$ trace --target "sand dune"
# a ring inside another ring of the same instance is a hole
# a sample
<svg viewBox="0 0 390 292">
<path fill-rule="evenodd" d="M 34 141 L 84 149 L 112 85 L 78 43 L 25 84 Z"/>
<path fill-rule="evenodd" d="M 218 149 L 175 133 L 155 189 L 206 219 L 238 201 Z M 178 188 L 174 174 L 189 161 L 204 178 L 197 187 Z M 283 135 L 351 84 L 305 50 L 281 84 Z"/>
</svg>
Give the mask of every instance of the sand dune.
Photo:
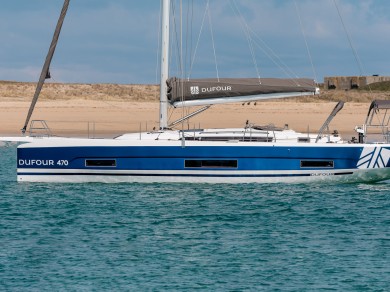
<svg viewBox="0 0 390 292">
<path fill-rule="evenodd" d="M 37 120 L 46 120 L 51 128 L 53 133 L 57 135 L 76 135 L 101 137 L 114 136 L 124 132 L 134 132 L 148 130 L 158 127 L 158 86 L 154 85 L 79 84 L 56 84 L 50 83 L 45 85 L 44 89 L 35 109 L 32 119 Z M 323 93 L 319 96 L 276 101 L 266 101 L 248 105 L 234 104 L 213 106 L 205 112 L 191 119 L 188 123 L 178 125 L 178 128 L 242 127 L 248 119 L 250 123 L 261 125 L 273 123 L 278 126 L 282 126 L 286 124 L 293 129 L 304 132 L 308 131 L 317 132 L 339 99 L 347 101 L 344 108 L 334 120 L 330 127 L 332 131 L 336 129 L 342 134 L 352 137 L 354 126 L 363 124 L 371 99 L 387 99 L 389 95 L 385 92 L 372 93 L 333 91 Z M 0 135 L 19 135 L 24 123 L 35 88 L 35 83 L 0 82 Z M 187 113 L 187 110 L 177 109 L 170 116 L 171 122 Z"/>
</svg>

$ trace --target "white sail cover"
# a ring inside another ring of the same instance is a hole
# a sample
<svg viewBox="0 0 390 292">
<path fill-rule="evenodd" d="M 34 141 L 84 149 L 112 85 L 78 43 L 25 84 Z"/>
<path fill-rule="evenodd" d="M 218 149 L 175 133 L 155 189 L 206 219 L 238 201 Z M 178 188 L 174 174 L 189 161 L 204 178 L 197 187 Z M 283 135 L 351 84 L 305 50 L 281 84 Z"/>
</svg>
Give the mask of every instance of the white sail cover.
<svg viewBox="0 0 390 292">
<path fill-rule="evenodd" d="M 193 79 L 187 80 L 174 77 L 167 80 L 168 90 L 168 99 L 171 105 L 175 107 L 205 105 L 223 103 L 242 102 L 259 100 L 264 99 L 281 98 L 305 95 L 313 95 L 318 92 L 314 80 L 302 78 L 289 79 L 267 78 L 234 78 L 212 79 Z"/>
</svg>

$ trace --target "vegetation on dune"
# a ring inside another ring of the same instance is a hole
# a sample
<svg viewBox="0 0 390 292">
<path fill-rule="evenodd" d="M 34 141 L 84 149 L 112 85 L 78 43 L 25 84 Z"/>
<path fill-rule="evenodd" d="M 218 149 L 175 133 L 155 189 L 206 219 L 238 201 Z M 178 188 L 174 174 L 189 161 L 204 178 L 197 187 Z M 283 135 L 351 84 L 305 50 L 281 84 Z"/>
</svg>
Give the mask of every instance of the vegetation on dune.
<svg viewBox="0 0 390 292">
<path fill-rule="evenodd" d="M 159 85 L 99 84 L 73 84 L 51 83 L 46 83 L 43 88 L 41 94 L 41 100 L 65 100 L 80 99 L 110 101 L 158 101 L 159 97 Z M 320 95 L 283 99 L 277 101 L 282 102 L 289 101 L 300 102 L 325 102 L 342 100 L 346 102 L 370 102 L 375 99 L 390 99 L 390 82 L 377 82 L 363 88 L 351 90 L 321 90 Z M 0 96 L 2 100 L 15 101 L 30 101 L 34 95 L 36 83 L 26 82 L 0 81 Z"/>
<path fill-rule="evenodd" d="M 40 99 L 45 100 L 63 100 L 78 99 L 99 100 L 103 100 L 107 101 L 111 100 L 124 101 L 153 101 L 158 100 L 158 92 L 159 86 L 155 85 L 133 85 L 111 84 L 76 84 L 54 83 L 45 83 L 41 92 Z M 29 100 L 34 96 L 36 85 L 35 83 L 31 83 L 0 81 L 0 96 L 4 98 L 16 100 Z"/>
<path fill-rule="evenodd" d="M 361 91 L 371 91 L 369 90 L 378 91 L 386 91 L 390 92 L 390 81 L 386 81 L 382 82 L 378 82 L 367 85 L 366 86 L 359 89 Z"/>
</svg>

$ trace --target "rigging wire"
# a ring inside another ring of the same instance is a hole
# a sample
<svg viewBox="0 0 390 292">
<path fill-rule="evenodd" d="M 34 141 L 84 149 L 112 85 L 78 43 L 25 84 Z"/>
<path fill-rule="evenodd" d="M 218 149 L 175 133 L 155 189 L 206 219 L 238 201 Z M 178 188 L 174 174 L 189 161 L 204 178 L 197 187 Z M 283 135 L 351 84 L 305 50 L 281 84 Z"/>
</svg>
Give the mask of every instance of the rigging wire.
<svg viewBox="0 0 390 292">
<path fill-rule="evenodd" d="M 297 14 L 299 20 L 300 26 L 305 43 L 306 48 L 307 52 L 310 62 L 312 70 L 314 75 L 314 79 L 318 82 L 317 75 L 313 61 L 310 50 L 308 44 L 306 34 L 304 29 L 300 12 L 296 0 L 294 0 L 294 2 Z"/>
<path fill-rule="evenodd" d="M 183 56 L 183 3 L 184 2 L 180 1 L 180 57 L 179 55 L 180 61 L 180 66 L 181 70 L 180 73 L 180 77 L 182 81 L 180 84 L 181 98 L 182 101 L 184 101 L 184 86 L 183 79 L 184 75 Z M 184 106 L 182 110 L 182 114 L 183 116 L 185 115 L 185 111 Z M 183 120 L 181 124 L 182 126 L 182 132 L 184 129 L 184 122 Z M 184 135 L 182 138 L 184 139 Z"/>
<path fill-rule="evenodd" d="M 345 24 L 338 4 L 336 0 L 333 0 L 335 6 L 342 24 L 344 30 L 347 36 L 348 41 L 352 51 L 359 70 L 360 76 L 363 76 L 364 74 L 364 70 L 356 49 L 353 44 L 352 39 L 348 30 Z M 370 84 L 368 84 L 368 89 L 369 87 L 370 94 L 372 94 L 372 90 Z"/>
<path fill-rule="evenodd" d="M 173 27 L 175 39 L 172 42 L 172 46 L 174 46 L 176 50 L 176 54 L 177 76 L 180 76 L 180 80 L 184 80 L 184 75 L 185 67 L 183 55 L 183 5 L 182 0 L 180 0 L 178 7 L 175 4 L 175 2 L 171 2 L 172 8 Z M 181 101 L 184 101 L 184 84 L 182 81 L 180 84 L 180 97 Z M 182 116 L 185 116 L 185 112 L 190 110 L 189 109 L 182 107 Z M 169 116 L 169 120 L 173 114 L 173 109 Z M 182 123 L 182 130 L 184 130 L 184 120 Z"/>
<path fill-rule="evenodd" d="M 237 11 L 234 11 L 240 15 L 239 19 L 242 23 L 242 26 L 247 29 L 243 29 L 244 33 L 246 34 L 249 39 L 248 41 L 252 44 L 252 48 L 255 46 L 261 50 L 275 65 L 298 85 L 294 79 L 299 77 L 294 73 L 280 58 L 271 47 L 269 47 L 263 39 L 255 32 L 251 28 L 247 23 L 245 19 L 239 9 L 238 5 L 234 1 Z M 256 59 L 253 52 L 252 58 Z M 254 48 L 253 51 L 254 53 Z"/>
<path fill-rule="evenodd" d="M 213 50 L 214 55 L 215 65 L 218 82 L 220 81 L 219 76 L 218 64 L 216 54 L 216 48 L 214 38 L 213 28 L 212 24 L 210 11 L 209 0 L 207 2 L 208 16 L 210 28 L 211 37 Z"/>
<path fill-rule="evenodd" d="M 268 46 L 264 40 L 260 37 L 249 27 L 250 32 L 254 35 L 255 39 L 253 41 L 256 46 L 263 51 L 264 54 L 283 72 L 290 78 L 299 78 L 299 76 L 290 69 L 281 59 L 275 52 L 272 48 Z"/>
<path fill-rule="evenodd" d="M 176 5 L 175 7 L 174 2 L 170 2 L 172 3 L 172 16 L 174 35 L 174 39 L 172 42 L 172 47 L 174 47 L 176 51 L 176 56 L 175 54 L 176 60 L 177 72 L 179 76 L 181 71 L 182 71 L 180 57 L 180 32 L 178 32 L 177 27 L 178 27 L 177 20 Z M 173 55 L 173 49 L 171 49 L 171 55 Z M 172 58 L 169 59 L 172 60 Z"/>
<path fill-rule="evenodd" d="M 187 7 L 187 13 L 186 32 L 186 41 L 185 50 L 186 48 L 185 55 L 185 59 L 184 57 L 185 63 L 184 67 L 185 65 L 184 72 L 185 70 L 185 75 L 187 75 L 187 63 L 190 63 L 191 58 L 192 54 L 192 34 L 193 28 L 192 30 L 193 22 L 193 0 L 189 0 Z"/>
<path fill-rule="evenodd" d="M 159 13 L 158 25 L 156 26 L 159 28 L 158 31 L 157 45 L 156 60 L 156 65 L 155 80 L 155 84 L 158 84 L 159 82 L 159 76 L 160 62 L 160 57 L 161 43 L 160 45 L 161 39 L 161 13 Z M 162 2 L 160 1 L 160 12 L 162 9 Z M 156 95 L 157 97 L 157 93 L 156 91 Z"/>
<path fill-rule="evenodd" d="M 186 75 L 187 77 L 187 66 L 190 62 L 192 53 L 192 41 L 193 21 L 193 13 L 194 11 L 193 0 L 188 0 L 187 3 L 187 11 L 186 32 L 186 46 L 185 44 L 186 51 L 184 61 L 184 68 L 183 81 Z M 187 123 L 187 127 L 189 128 L 189 119 L 188 119 L 184 121 Z M 190 110 L 188 109 L 190 108 L 186 108 L 186 114 L 188 115 Z"/>
<path fill-rule="evenodd" d="M 287 76 L 293 80 L 295 79 L 293 78 L 299 78 L 299 76 L 290 69 L 281 59 L 275 52 L 272 48 L 267 45 L 264 40 L 263 40 L 258 36 L 250 29 L 253 34 L 255 34 L 255 37 L 257 37 L 261 44 L 260 44 L 255 40 L 254 39 L 254 44 L 256 44 L 258 48 L 262 50 L 265 55 L 283 72 Z"/>
<path fill-rule="evenodd" d="M 194 51 L 191 62 L 190 68 L 188 74 L 188 78 L 189 80 L 192 73 L 193 66 L 195 61 L 197 51 L 200 41 L 201 36 L 203 31 L 204 24 L 207 13 L 207 4 L 206 6 L 205 11 L 203 15 L 201 26 L 198 37 Z"/>
<path fill-rule="evenodd" d="M 338 5 L 336 0 L 333 0 L 334 3 L 340 19 L 344 30 L 347 36 L 347 38 L 349 42 L 349 44 L 352 50 L 356 61 L 360 72 L 359 72 L 362 77 L 363 74 L 363 70 L 362 65 L 359 58 L 356 50 L 352 42 L 352 40 L 349 32 L 347 29 L 342 16 Z"/>
<path fill-rule="evenodd" d="M 243 31 L 246 36 L 248 43 L 249 48 L 255 68 L 260 85 L 261 83 L 261 79 L 257 62 L 256 57 L 255 50 L 254 50 L 252 38 L 247 24 L 235 0 L 233 0 L 229 2 L 232 9 L 236 14 L 238 17 L 240 23 Z"/>
<path fill-rule="evenodd" d="M 169 59 L 171 63 L 173 59 L 172 56 L 175 55 L 176 59 L 177 72 L 178 74 L 177 75 L 181 76 L 182 68 L 181 55 L 180 50 L 181 52 L 181 43 L 180 45 L 181 35 L 180 37 L 181 32 L 178 32 L 177 27 L 178 26 L 177 21 L 177 15 L 176 11 L 177 9 L 173 0 L 171 3 L 172 22 L 171 26 L 174 32 L 173 34 L 174 38 L 175 39 L 170 42 L 170 57 Z M 169 120 L 172 117 L 173 113 L 173 108 L 169 116 Z M 175 48 L 176 54 L 174 54 L 174 52 L 173 48 Z M 180 25 L 181 17 L 180 17 L 179 21 L 179 25 Z"/>
</svg>

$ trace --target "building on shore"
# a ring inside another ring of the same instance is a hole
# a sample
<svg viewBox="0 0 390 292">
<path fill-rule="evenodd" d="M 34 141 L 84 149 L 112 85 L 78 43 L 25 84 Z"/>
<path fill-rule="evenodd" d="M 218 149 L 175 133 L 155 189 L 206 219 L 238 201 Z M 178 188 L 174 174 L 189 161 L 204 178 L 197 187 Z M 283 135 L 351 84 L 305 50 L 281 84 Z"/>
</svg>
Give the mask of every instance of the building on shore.
<svg viewBox="0 0 390 292">
<path fill-rule="evenodd" d="M 379 82 L 390 81 L 390 76 L 383 76 L 373 75 L 371 76 L 342 76 L 328 77 L 324 77 L 324 89 L 329 90 L 335 89 L 340 90 L 344 90 L 357 89 L 373 83 Z"/>
</svg>

